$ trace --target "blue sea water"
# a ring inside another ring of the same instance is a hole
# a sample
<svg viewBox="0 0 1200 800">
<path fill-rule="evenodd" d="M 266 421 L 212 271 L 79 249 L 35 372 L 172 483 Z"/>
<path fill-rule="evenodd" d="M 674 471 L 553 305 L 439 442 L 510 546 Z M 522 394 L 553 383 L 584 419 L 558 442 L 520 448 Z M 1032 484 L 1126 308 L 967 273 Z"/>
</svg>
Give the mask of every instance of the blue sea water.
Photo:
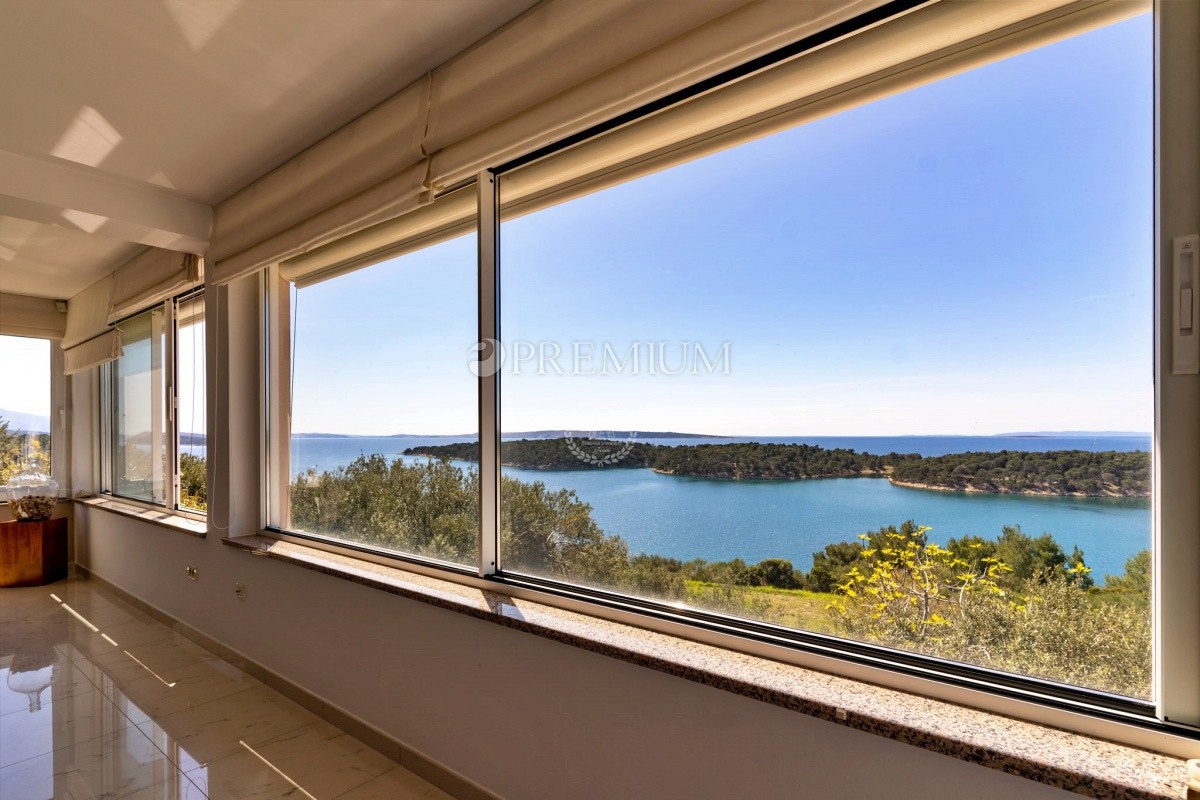
<svg viewBox="0 0 1200 800">
<path fill-rule="evenodd" d="M 799 481 L 734 481 L 660 475 L 646 469 L 614 468 L 600 470 L 554 471 L 505 468 L 505 474 L 527 481 L 540 481 L 550 489 L 570 489 L 592 507 L 595 520 L 607 533 L 621 535 L 634 551 L 686 559 L 724 560 L 739 557 L 751 563 L 770 557 L 790 558 L 797 568 L 809 569 L 812 554 L 831 542 L 852 540 L 857 534 L 910 519 L 932 528 L 931 539 L 943 544 L 950 538 L 973 534 L 994 539 L 1005 525 L 1019 524 L 1029 534 L 1051 533 L 1067 552 L 1079 545 L 1098 582 L 1107 574 L 1121 575 L 1127 558 L 1150 546 L 1151 516 L 1148 499 L 1124 499 L 1012 496 L 954 493 L 896 487 L 885 479 L 858 478 Z M 752 440 L 848 448 L 878 454 L 893 452 L 933 455 L 970 451 L 1149 450 L 1149 436 L 995 437 L 916 436 L 912 437 L 759 437 Z M 400 457 L 405 448 L 429 444 L 442 444 L 465 439 L 440 437 L 313 438 L 292 439 L 292 469 L 295 474 L 311 468 L 322 471 L 346 464 L 361 454 L 380 453 L 389 458 Z M 642 439 L 657 444 L 716 444 L 749 439 Z"/>
<path fill-rule="evenodd" d="M 724 560 L 739 557 L 751 563 L 770 557 L 789 558 L 798 568 L 809 569 L 812 554 L 829 542 L 851 540 L 858 534 L 911 519 L 932 528 L 931 539 L 943 544 L 950 538 L 973 534 L 994 539 L 1005 525 L 1019 524 L 1029 534 L 1051 533 L 1067 551 L 1079 545 L 1098 582 L 1107 574 L 1121 574 L 1127 558 L 1150 546 L 1151 514 L 1148 499 L 1124 499 L 1012 496 L 942 492 L 893 486 L 888 480 L 872 478 L 745 482 L 661 475 L 646 469 L 612 468 L 600 470 L 544 471 L 505 467 L 505 474 L 527 481 L 540 481 L 551 489 L 570 489 L 592 506 L 594 519 L 608 533 L 623 536 L 632 550 L 684 559 Z M 810 444 L 881 454 L 896 452 L 930 456 L 969 451 L 1149 450 L 1150 437 L 995 437 L 915 436 L 909 437 L 758 437 L 755 441 Z M 346 465 L 361 454 L 379 453 L 390 459 L 400 457 L 406 448 L 466 440 L 450 437 L 300 438 L 292 440 L 292 475 L 311 469 L 320 471 Z M 665 445 L 726 443 L 749 439 L 672 438 L 640 440 Z"/>
</svg>

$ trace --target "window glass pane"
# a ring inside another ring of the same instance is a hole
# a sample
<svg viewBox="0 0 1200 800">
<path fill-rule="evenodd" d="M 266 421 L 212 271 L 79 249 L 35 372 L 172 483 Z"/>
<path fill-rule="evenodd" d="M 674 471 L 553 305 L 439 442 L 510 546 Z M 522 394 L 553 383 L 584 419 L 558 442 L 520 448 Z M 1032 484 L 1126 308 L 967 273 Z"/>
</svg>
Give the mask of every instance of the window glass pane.
<svg viewBox="0 0 1200 800">
<path fill-rule="evenodd" d="M 476 465 L 460 459 L 439 459 L 411 454 L 410 448 L 441 442 L 477 447 L 477 386 L 470 368 L 476 336 L 476 237 L 470 234 L 293 291 L 290 302 L 292 346 L 291 390 L 289 499 L 287 527 L 348 542 L 463 564 L 475 564 L 478 538 L 478 481 Z"/>
<path fill-rule="evenodd" d="M 166 395 L 164 376 L 164 356 L 166 341 L 163 309 L 159 307 L 117 325 L 122 337 L 123 355 L 112 363 L 113 457 L 113 494 L 159 504 L 165 503 L 169 453 L 167 434 Z"/>
<path fill-rule="evenodd" d="M 51 340 L 0 335 L 0 362 L 5 376 L 0 381 L 0 487 L 24 468 L 26 464 L 35 466 L 46 474 L 50 473 L 51 440 L 50 436 L 51 400 L 50 357 Z"/>
<path fill-rule="evenodd" d="M 1152 390 L 1152 65 L 1150 17 L 1144 15 L 502 223 L 502 556 L 505 569 L 599 587 L 1143 698 L 1151 697 L 1149 587 Z M 462 457 L 461 449 L 431 447 L 424 452 Z"/>
<path fill-rule="evenodd" d="M 180 507 L 192 511 L 205 511 L 207 502 L 206 481 L 206 419 L 205 326 L 204 297 L 199 295 L 178 304 L 176 312 L 176 351 L 175 360 L 177 393 L 179 453 L 179 495 L 177 500 Z"/>
</svg>

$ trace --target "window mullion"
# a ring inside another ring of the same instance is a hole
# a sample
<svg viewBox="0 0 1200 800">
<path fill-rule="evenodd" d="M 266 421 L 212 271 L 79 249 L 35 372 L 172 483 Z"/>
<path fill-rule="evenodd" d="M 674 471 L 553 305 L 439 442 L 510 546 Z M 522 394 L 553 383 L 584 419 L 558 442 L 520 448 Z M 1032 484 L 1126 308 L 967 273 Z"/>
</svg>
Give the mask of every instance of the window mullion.
<svg viewBox="0 0 1200 800">
<path fill-rule="evenodd" d="M 500 529 L 499 404 L 499 314 L 498 310 L 499 232 L 497 183 L 495 174 L 486 170 L 479 174 L 477 184 L 479 196 L 478 245 L 478 364 L 480 460 L 479 465 L 480 491 L 480 528 L 478 569 L 481 577 L 495 574 L 500 570 L 499 533 Z"/>
</svg>

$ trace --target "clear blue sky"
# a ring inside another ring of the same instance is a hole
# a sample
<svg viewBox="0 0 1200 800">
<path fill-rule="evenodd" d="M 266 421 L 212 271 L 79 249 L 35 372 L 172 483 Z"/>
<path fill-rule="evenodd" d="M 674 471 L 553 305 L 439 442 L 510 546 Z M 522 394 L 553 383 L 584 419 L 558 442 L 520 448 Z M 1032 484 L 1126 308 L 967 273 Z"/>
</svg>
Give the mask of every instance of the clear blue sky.
<svg viewBox="0 0 1200 800">
<path fill-rule="evenodd" d="M 754 435 L 986 434 L 1013 430 L 1152 429 L 1152 69 L 1150 17 L 1145 15 L 515 220 L 503 225 L 503 332 L 506 342 L 608 342 L 621 353 L 640 341 L 700 342 L 709 354 L 730 342 L 728 375 L 503 376 L 505 430 L 626 428 Z M 299 291 L 293 430 L 353 433 L 465 433 L 476 427 L 475 382 L 467 367 L 475 335 L 474 237 L 467 237 Z"/>
</svg>

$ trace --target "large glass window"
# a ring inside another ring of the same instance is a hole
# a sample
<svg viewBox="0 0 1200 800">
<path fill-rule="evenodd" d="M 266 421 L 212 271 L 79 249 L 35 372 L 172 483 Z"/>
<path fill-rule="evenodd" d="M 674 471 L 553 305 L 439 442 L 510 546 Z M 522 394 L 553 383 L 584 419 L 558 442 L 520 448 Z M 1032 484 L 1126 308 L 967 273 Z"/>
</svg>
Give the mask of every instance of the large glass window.
<svg viewBox="0 0 1200 800">
<path fill-rule="evenodd" d="M 54 344 L 49 340 L 3 335 L 0 339 L 0 367 L 5 375 L 0 382 L 0 487 L 29 464 L 48 474 L 51 470 L 51 348 Z"/>
<path fill-rule="evenodd" d="M 183 298 L 167 301 L 117 324 L 122 337 L 122 356 L 103 368 L 107 422 L 105 440 L 106 477 L 105 488 L 114 495 L 162 506 L 187 513 L 203 513 L 207 510 L 206 463 L 205 320 L 203 293 L 193 293 Z"/>
<path fill-rule="evenodd" d="M 275 525 L 329 539 L 461 564 L 475 564 L 478 547 L 478 467 L 470 458 L 442 459 L 414 454 L 413 448 L 452 443 L 470 449 L 478 445 L 478 406 L 476 380 L 469 368 L 471 348 L 476 339 L 476 236 L 463 235 L 345 274 L 286 287 L 278 318 L 290 345 L 290 371 L 274 389 L 281 396 L 291 393 L 287 451 L 275 443 L 277 472 L 285 458 L 291 466 L 275 482 L 288 487 Z"/>
<path fill-rule="evenodd" d="M 594 587 L 1143 699 L 1152 697 L 1150 606 L 1153 250 L 1152 26 L 1147 14 L 704 157 L 528 213 L 514 204 L 501 228 L 501 547 L 503 571 Z M 429 445 L 419 452 L 453 458 L 469 456 L 463 447 Z M 520 171 L 501 175 L 501 203 L 520 178 Z"/>
<path fill-rule="evenodd" d="M 116 325 L 122 336 L 123 355 L 111 364 L 112 460 L 112 490 L 114 494 L 155 504 L 165 504 L 170 473 L 168 438 L 167 396 L 165 374 L 166 342 L 165 307 L 159 306 Z"/>
<path fill-rule="evenodd" d="M 947 61 L 907 62 L 878 85 L 844 84 L 835 97 L 806 83 L 782 100 L 784 79 L 804 72 L 805 55 L 635 119 L 480 173 L 478 235 L 452 238 L 474 213 L 421 210 L 283 262 L 270 280 L 268 518 L 273 529 L 385 555 L 417 556 L 472 567 L 493 585 L 582 599 L 649 611 L 666 628 L 756 648 L 730 631 L 792 642 L 799 662 L 814 648 L 886 664 L 952 670 L 965 683 L 1138 718 L 1191 719 L 1200 700 L 1190 688 L 1196 655 L 1183 641 L 1195 606 L 1183 564 L 1192 563 L 1194 445 L 1182 417 L 1195 418 L 1194 392 L 1159 360 L 1171 323 L 1153 310 L 1179 305 L 1156 270 L 1154 205 L 1183 217 L 1178 191 L 1155 193 L 1154 34 L 1148 13 L 1016 53 L 1028 33 L 968 48 L 975 67 L 946 76 Z M 841 61 L 818 62 L 836 75 L 870 43 L 850 39 Z M 1158 624 L 1175 632 L 1152 642 L 1152 588 L 1164 601 Z M 1077 32 L 1101 18 L 1070 20 Z"/>
<path fill-rule="evenodd" d="M 178 448 L 178 483 L 177 502 L 182 509 L 203 512 L 207 507 L 206 470 L 206 387 L 205 364 L 205 304 L 203 294 L 178 303 L 176 307 L 176 347 L 175 351 L 176 425 Z"/>
</svg>

